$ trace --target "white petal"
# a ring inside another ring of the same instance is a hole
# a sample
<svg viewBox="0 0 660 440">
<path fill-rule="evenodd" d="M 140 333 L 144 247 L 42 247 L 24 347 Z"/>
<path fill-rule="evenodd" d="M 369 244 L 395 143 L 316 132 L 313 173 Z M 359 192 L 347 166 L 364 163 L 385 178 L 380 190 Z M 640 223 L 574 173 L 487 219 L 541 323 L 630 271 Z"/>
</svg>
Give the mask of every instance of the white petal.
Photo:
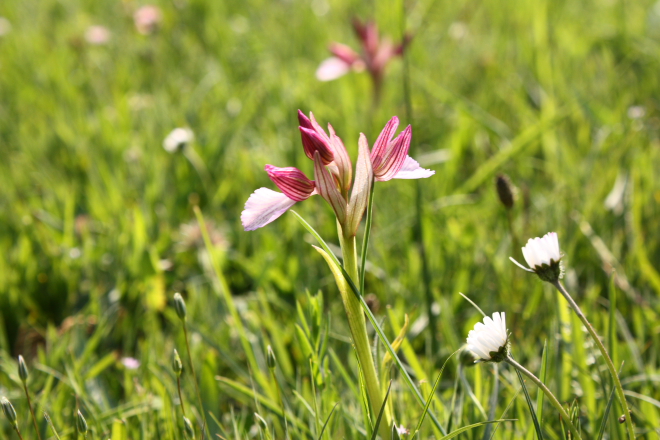
<svg viewBox="0 0 660 440">
<path fill-rule="evenodd" d="M 499 351 L 507 342 L 507 333 L 504 313 L 495 312 L 492 317 L 484 317 L 483 322 L 476 323 L 473 330 L 468 333 L 467 344 L 467 348 L 480 358 L 486 360 L 491 360 L 490 353 Z"/>
<path fill-rule="evenodd" d="M 245 205 L 245 208 L 241 215 L 241 221 L 245 231 L 251 231 L 262 227 L 275 220 L 295 204 L 296 202 L 290 199 L 284 194 L 265 188 L 259 188 L 250 196 Z"/>
<path fill-rule="evenodd" d="M 323 61 L 318 68 L 316 72 L 316 76 L 318 80 L 323 81 L 330 81 L 338 78 L 344 75 L 350 71 L 350 65 L 344 61 L 336 57 L 332 57 Z"/>
<path fill-rule="evenodd" d="M 532 247 L 531 238 L 526 245 L 522 248 L 522 252 L 525 259 L 530 268 L 534 268 L 536 264 L 535 265 L 536 262 L 534 258 L 534 254 L 532 251 Z"/>
<path fill-rule="evenodd" d="M 551 258 L 556 261 L 558 261 L 561 255 L 560 254 L 559 244 L 558 240 L 558 236 L 556 232 L 551 232 L 546 235 L 547 236 L 551 246 L 550 248 L 551 250 Z"/>
<path fill-rule="evenodd" d="M 418 162 L 409 156 L 407 156 L 401 169 L 393 178 L 396 179 L 414 179 L 427 178 L 435 174 L 435 171 L 421 168 Z"/>
</svg>

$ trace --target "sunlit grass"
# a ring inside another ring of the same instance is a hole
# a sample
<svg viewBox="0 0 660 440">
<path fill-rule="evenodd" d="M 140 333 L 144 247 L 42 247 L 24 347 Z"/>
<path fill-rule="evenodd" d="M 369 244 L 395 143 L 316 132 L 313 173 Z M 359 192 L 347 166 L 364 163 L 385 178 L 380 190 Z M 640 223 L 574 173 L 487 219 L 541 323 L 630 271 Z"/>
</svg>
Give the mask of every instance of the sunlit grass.
<svg viewBox="0 0 660 440">
<path fill-rule="evenodd" d="M 400 40 L 402 5 L 398 2 L 184 0 L 159 4 L 164 17 L 159 30 L 149 36 L 136 33 L 132 18 L 138 2 L 0 1 L 0 16 L 11 22 L 11 30 L 0 38 L 0 306 L 0 392 L 13 402 L 24 438 L 35 438 L 15 356 L 22 354 L 30 367 L 29 388 L 43 439 L 54 435 L 42 414 L 46 410 L 62 439 L 75 437 L 77 409 L 84 414 L 91 438 L 184 438 L 172 352 L 186 353 L 184 335 L 172 302 L 174 292 L 182 292 L 188 308 L 188 333 L 210 434 L 230 438 L 286 438 L 342 438 L 366 438 L 370 428 L 346 320 L 332 274 L 311 244 L 317 243 L 290 213 L 263 229 L 244 233 L 238 220 L 246 198 L 259 186 L 273 187 L 262 166 L 296 166 L 312 176 L 312 163 L 303 155 L 296 116 L 298 108 L 331 122 L 355 159 L 360 131 L 372 142 L 392 114 L 413 125 L 411 155 L 437 174 L 423 182 L 422 224 L 438 331 L 429 331 L 415 208 L 416 182 L 385 182 L 376 186 L 364 291 L 379 297 L 373 313 L 391 342 L 410 321 L 398 354 L 426 400 L 446 358 L 463 345 L 468 332 L 482 316 L 457 292 L 463 292 L 488 314 L 505 310 L 515 358 L 540 378 L 543 363 L 547 385 L 567 407 L 577 401 L 584 438 L 626 438 L 616 400 L 604 425 L 612 385 L 597 348 L 553 288 L 512 266 L 507 257 L 523 258 L 512 246 L 507 215 L 495 192 L 495 175 L 506 172 L 518 190 L 511 217 L 518 243 L 553 230 L 559 233 L 566 271 L 564 282 L 603 339 L 621 375 L 639 435 L 653 436 L 660 425 L 659 378 L 660 211 L 659 14 L 651 1 L 535 2 L 406 2 L 407 30 L 415 35 L 408 54 L 413 120 L 406 120 L 403 65 L 399 58 L 389 64 L 380 105 L 373 109 L 368 75 L 352 73 L 333 82 L 319 83 L 313 75 L 333 40 L 359 47 L 349 26 L 352 16 L 375 17 L 383 33 Z M 457 356 L 447 363 L 429 410 L 450 430 L 496 418 L 517 420 L 461 433 L 461 438 L 531 439 L 537 435 L 515 371 L 507 366 L 463 364 Z M 413 430 L 424 411 L 395 367 L 381 373 L 393 382 L 388 400 L 396 423 Z M 332 210 L 318 196 L 294 207 L 331 246 L 338 246 Z M 209 175 L 203 175 L 186 154 L 169 154 L 162 142 L 175 127 L 188 127 L 195 133 L 194 148 Z M 185 359 L 181 393 L 200 439 L 200 409 Z M 556 411 L 547 402 L 539 416 L 545 439 L 563 438 Z M 91 46 L 83 36 L 90 25 L 105 25 L 111 32 L 107 45 Z M 418 438 L 439 437 L 427 415 Z M 272 375 L 267 365 L 268 344 L 278 361 Z M 378 364 L 386 351 L 372 332 Z M 16 435 L 5 418 L 0 423 L 6 438 Z M 126 356 L 141 361 L 137 370 L 125 367 Z M 493 394 L 494 372 L 498 374 L 499 393 Z M 538 389 L 527 383 L 533 402 Z"/>
</svg>

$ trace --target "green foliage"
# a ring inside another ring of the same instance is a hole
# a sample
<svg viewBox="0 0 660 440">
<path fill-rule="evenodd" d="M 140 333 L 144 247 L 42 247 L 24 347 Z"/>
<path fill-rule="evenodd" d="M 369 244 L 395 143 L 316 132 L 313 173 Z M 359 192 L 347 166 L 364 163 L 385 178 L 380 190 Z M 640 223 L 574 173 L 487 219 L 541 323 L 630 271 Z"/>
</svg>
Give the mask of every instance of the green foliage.
<svg viewBox="0 0 660 440">
<path fill-rule="evenodd" d="M 189 367 L 180 374 L 186 413 L 198 438 L 206 431 L 213 438 L 365 438 L 374 431 L 364 414 L 359 372 L 339 294 L 324 259 L 309 245 L 315 242 L 291 213 L 255 232 L 243 232 L 239 216 L 250 193 L 261 186 L 273 187 L 262 166 L 296 166 L 311 176 L 313 167 L 302 152 L 295 111 L 313 111 L 320 122 L 331 122 L 355 160 L 360 131 L 372 142 L 392 114 L 413 125 L 412 155 L 437 175 L 420 182 L 423 217 L 416 217 L 417 184 L 403 180 L 375 183 L 372 222 L 364 269 L 364 294 L 376 293 L 381 307 L 372 312 L 390 342 L 404 331 L 396 351 L 421 396 L 415 396 L 395 362 L 379 374 L 391 387 L 387 404 L 397 426 L 414 428 L 428 411 L 460 438 L 530 439 L 538 434 L 528 406 L 535 406 L 544 440 L 564 437 L 557 413 L 528 381 L 526 397 L 512 367 L 447 363 L 439 383 L 433 384 L 447 358 L 459 348 L 479 315 L 457 292 L 463 292 L 488 313 L 506 311 L 515 359 L 545 380 L 587 438 L 625 439 L 608 373 L 592 341 L 552 287 L 512 266 L 507 256 L 521 260 L 520 246 L 529 238 L 557 230 L 564 259 L 566 285 L 605 342 L 621 376 L 639 435 L 653 435 L 660 425 L 657 385 L 660 366 L 660 236 L 656 233 L 660 211 L 660 76 L 660 15 L 653 1 L 436 2 L 432 0 L 377 2 L 305 0 L 181 0 L 159 3 L 164 20 L 150 36 L 136 32 L 132 16 L 141 4 L 133 1 L 26 0 L 0 2 L 0 16 L 11 22 L 11 30 L 0 37 L 0 281 L 0 390 L 14 403 L 22 436 L 34 439 L 15 356 L 22 354 L 30 365 L 29 386 L 37 416 L 46 411 L 50 418 L 38 420 L 41 433 L 75 438 L 77 408 L 85 414 L 88 438 L 137 439 L 181 439 L 185 433 L 171 353 L 187 345 L 172 297 L 178 291 L 185 299 L 188 333 L 201 393 L 201 409 Z M 378 20 L 381 32 L 398 41 L 402 19 L 413 38 L 408 51 L 411 112 L 406 114 L 403 63 L 396 58 L 388 67 L 380 104 L 373 106 L 368 75 L 357 72 L 324 84 L 313 77 L 332 40 L 359 47 L 349 24 L 354 15 Z M 331 210 L 318 196 L 294 207 L 331 246 L 338 244 Z M 181 151 L 170 155 L 161 145 L 175 127 L 191 127 L 196 139 Z M 499 201 L 494 179 L 501 173 L 508 175 L 518 194 L 509 212 Z M 90 25 L 105 25 L 111 32 L 107 45 L 91 45 L 84 36 Z M 426 262 L 438 330 L 430 331 L 423 283 Z M 426 416 L 416 438 L 441 438 L 435 424 Z M 0 429 L 6 438 L 16 435 L 8 419 L 1 420 Z M 377 365 L 386 350 L 373 332 Z"/>
</svg>

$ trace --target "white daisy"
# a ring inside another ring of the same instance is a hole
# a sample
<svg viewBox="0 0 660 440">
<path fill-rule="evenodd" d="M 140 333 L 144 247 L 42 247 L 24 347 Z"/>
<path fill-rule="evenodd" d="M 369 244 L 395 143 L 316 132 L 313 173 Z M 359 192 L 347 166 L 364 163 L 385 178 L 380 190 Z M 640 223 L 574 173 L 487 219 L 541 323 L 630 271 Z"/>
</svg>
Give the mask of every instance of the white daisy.
<svg viewBox="0 0 660 440">
<path fill-rule="evenodd" d="M 557 281 L 561 276 L 561 270 L 560 261 L 562 257 L 560 252 L 557 233 L 555 232 L 549 232 L 541 238 L 537 237 L 529 240 L 522 250 L 523 255 L 530 268 L 525 267 L 510 257 L 510 260 L 523 269 L 537 274 L 543 281 L 553 282 Z"/>
<path fill-rule="evenodd" d="M 485 316 L 483 322 L 479 322 L 475 325 L 474 329 L 469 332 L 467 339 L 467 349 L 471 351 L 478 359 L 477 361 L 485 361 L 500 362 L 505 359 L 508 354 L 508 336 L 507 332 L 504 312 L 494 312 L 492 318 Z"/>
</svg>

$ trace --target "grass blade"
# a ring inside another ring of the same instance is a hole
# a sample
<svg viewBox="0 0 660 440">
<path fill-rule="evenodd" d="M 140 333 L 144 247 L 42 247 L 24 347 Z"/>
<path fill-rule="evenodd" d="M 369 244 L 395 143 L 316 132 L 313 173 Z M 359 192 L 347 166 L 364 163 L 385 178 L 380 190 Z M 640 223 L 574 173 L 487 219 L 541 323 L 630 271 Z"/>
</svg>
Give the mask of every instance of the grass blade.
<svg viewBox="0 0 660 440">
<path fill-rule="evenodd" d="M 462 349 L 459 349 L 454 352 L 445 360 L 435 381 L 426 403 L 422 414 L 418 422 L 414 432 L 413 437 L 418 433 L 432 402 L 434 395 L 435 397 L 435 392 L 440 382 L 441 377 L 447 363 L 453 356 Z"/>
<path fill-rule="evenodd" d="M 327 418 L 326 419 L 325 423 L 324 423 L 319 435 L 318 440 L 321 440 L 325 431 L 326 428 L 336 408 L 339 404 L 339 402 L 337 402 L 333 407 L 330 412 Z"/>
<path fill-rule="evenodd" d="M 605 410 L 604 411 L 600 426 L 596 440 L 602 440 L 607 424 L 608 419 L 615 393 L 615 389 L 616 388 L 612 387 Z"/>
<path fill-rule="evenodd" d="M 542 432 L 537 415 L 536 411 L 534 409 L 531 398 L 525 384 L 524 378 L 517 368 L 515 370 L 520 382 L 533 422 L 537 435 L 538 440 L 543 440 L 543 436 Z"/>
<path fill-rule="evenodd" d="M 361 256 L 361 260 L 359 277 L 360 281 L 360 292 L 364 293 L 365 280 L 366 264 L 366 257 L 367 255 L 372 223 L 372 209 L 374 193 L 374 181 L 372 181 L 371 186 L 366 213 L 366 219 L 364 235 L 362 243 Z"/>
<path fill-rule="evenodd" d="M 462 427 L 444 436 L 439 440 L 448 440 L 457 436 L 460 434 L 475 428 L 478 427 L 490 424 L 499 423 L 509 421 L 514 421 L 518 419 L 498 419 L 496 420 L 480 422 Z"/>
<path fill-rule="evenodd" d="M 542 358 L 541 369 L 539 379 L 545 384 L 547 373 L 547 364 L 548 360 L 547 351 L 547 339 L 544 343 L 544 346 L 542 354 Z M 542 423 L 543 405 L 544 393 L 539 390 L 537 393 L 537 412 L 538 420 Z"/>
<path fill-rule="evenodd" d="M 379 427 L 385 410 L 390 393 L 391 389 L 392 381 L 390 380 L 387 390 L 386 394 L 383 400 L 383 404 L 381 406 L 376 422 L 371 439 L 372 440 L 376 440 L 378 432 Z"/>
</svg>

